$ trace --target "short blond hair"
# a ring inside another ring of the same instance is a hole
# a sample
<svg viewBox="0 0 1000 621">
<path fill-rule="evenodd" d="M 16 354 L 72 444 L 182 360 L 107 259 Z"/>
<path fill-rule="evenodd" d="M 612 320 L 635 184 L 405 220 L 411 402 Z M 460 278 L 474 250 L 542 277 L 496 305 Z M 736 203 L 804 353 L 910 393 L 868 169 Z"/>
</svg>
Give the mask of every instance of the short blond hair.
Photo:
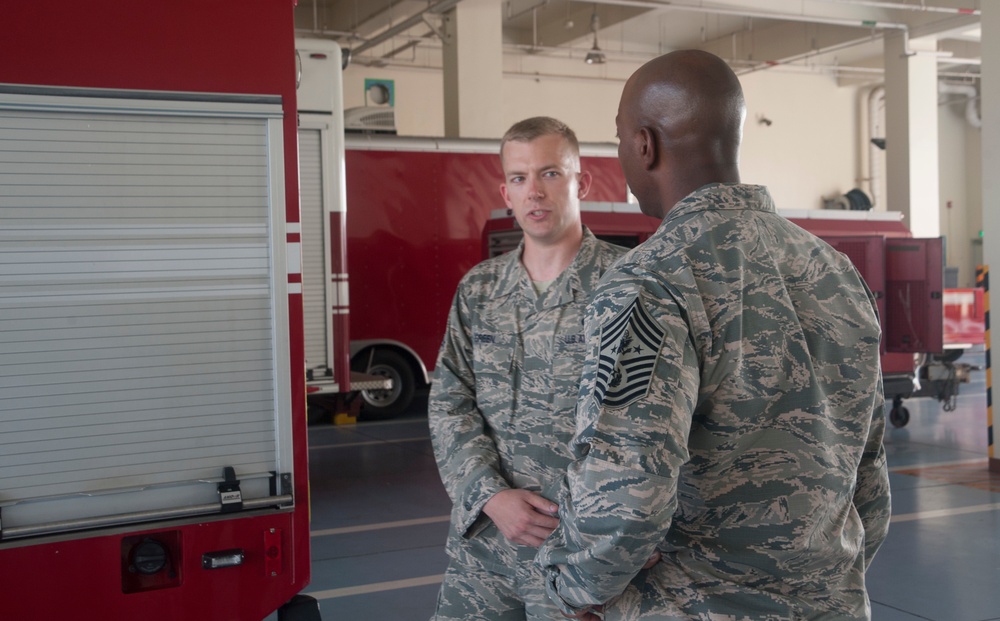
<svg viewBox="0 0 1000 621">
<path fill-rule="evenodd" d="M 561 136 L 569 145 L 574 156 L 579 159 L 580 153 L 579 144 L 576 134 L 569 126 L 555 118 L 544 116 L 538 116 L 525 119 L 516 123 L 509 128 L 502 138 L 500 145 L 500 156 L 503 160 L 503 149 L 508 142 L 529 142 L 543 136 L 552 135 Z"/>
</svg>

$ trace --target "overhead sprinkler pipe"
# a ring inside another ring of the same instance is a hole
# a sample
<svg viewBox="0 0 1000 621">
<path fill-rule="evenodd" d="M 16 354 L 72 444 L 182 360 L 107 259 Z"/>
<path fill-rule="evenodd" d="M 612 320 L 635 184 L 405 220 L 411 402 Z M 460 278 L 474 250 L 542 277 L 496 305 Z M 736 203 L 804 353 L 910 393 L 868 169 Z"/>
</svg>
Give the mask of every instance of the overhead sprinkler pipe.
<svg viewBox="0 0 1000 621">
<path fill-rule="evenodd" d="M 982 120 L 976 105 L 978 94 L 976 87 L 970 84 L 958 84 L 943 82 L 938 82 L 938 92 L 944 94 L 957 94 L 966 96 L 965 118 L 969 125 L 975 128 L 981 128 L 982 124 Z"/>
<path fill-rule="evenodd" d="M 922 2 L 918 4 L 898 2 L 892 2 L 881 0 L 820 0 L 826 2 L 831 2 L 839 4 L 849 4 L 889 9 L 895 9 L 922 12 L 934 12 L 967 15 L 980 16 L 980 9 L 933 6 L 928 6 Z"/>
<path fill-rule="evenodd" d="M 672 11 L 684 11 L 702 13 L 791 21 L 877 29 L 886 29 L 907 30 L 908 25 L 901 23 L 816 16 L 811 16 L 800 13 L 787 13 L 727 8 L 697 5 L 690 5 L 662 2 L 651 0 L 596 0 L 595 4 L 653 9 L 668 9 Z"/>
</svg>

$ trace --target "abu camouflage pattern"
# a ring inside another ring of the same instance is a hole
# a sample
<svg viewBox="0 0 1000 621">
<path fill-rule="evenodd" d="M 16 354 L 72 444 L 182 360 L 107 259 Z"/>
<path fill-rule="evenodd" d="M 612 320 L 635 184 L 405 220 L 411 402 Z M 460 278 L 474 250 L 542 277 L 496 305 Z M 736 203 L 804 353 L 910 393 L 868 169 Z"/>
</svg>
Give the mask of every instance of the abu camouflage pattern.
<svg viewBox="0 0 1000 621">
<path fill-rule="evenodd" d="M 480 263 L 462 279 L 454 300 L 440 352 L 429 399 L 429 419 L 432 441 L 442 480 L 453 502 L 452 520 L 447 547 L 449 555 L 463 564 L 513 576 L 519 562 L 530 566 L 536 549 L 510 543 L 480 510 L 495 493 L 510 488 L 530 489 L 552 500 L 570 459 L 580 375 L 586 348 L 583 332 L 583 313 L 602 274 L 627 250 L 599 240 L 585 229 L 583 244 L 572 264 L 539 295 L 519 260 L 524 243 L 515 251 Z"/>
<path fill-rule="evenodd" d="M 603 279 L 587 312 L 586 329 L 590 349 L 583 371 L 573 462 L 559 494 L 561 524 L 539 550 L 538 561 L 548 572 L 550 594 L 569 613 L 589 604 L 606 602 L 606 620 L 788 621 L 802 619 L 859 620 L 871 617 L 863 574 L 888 531 L 889 489 L 882 439 L 885 427 L 879 358 L 880 331 L 873 298 L 850 261 L 825 243 L 776 214 L 770 195 L 762 186 L 712 184 L 698 190 L 673 207 L 655 235 L 623 258 Z M 625 339 L 636 340 L 637 328 L 647 344 L 664 334 L 654 366 L 634 367 L 635 354 Z M 664 558 L 650 570 L 639 570 L 655 548 Z M 628 387 L 615 393 L 616 370 Z"/>
<path fill-rule="evenodd" d="M 453 560 L 446 569 L 432 621 L 566 621 L 560 609 L 547 595 L 542 569 L 532 562 L 515 563 L 503 574 L 491 571 L 474 562 L 459 563 Z"/>
</svg>

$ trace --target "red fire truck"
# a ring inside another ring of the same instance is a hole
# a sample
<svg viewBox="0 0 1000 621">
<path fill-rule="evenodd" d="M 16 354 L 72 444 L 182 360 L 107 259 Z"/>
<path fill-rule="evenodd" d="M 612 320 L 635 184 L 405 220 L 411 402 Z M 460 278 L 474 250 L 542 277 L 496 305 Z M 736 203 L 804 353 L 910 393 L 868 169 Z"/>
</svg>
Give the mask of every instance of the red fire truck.
<svg viewBox="0 0 1000 621">
<path fill-rule="evenodd" d="M 259 621 L 275 611 L 283 621 L 319 619 L 317 602 L 297 594 L 310 582 L 309 515 L 299 216 L 293 3 L 287 0 L 179 1 L 132 5 L 110 0 L 81 3 L 4 2 L 0 9 L 0 330 L 0 618 L 12 620 L 105 619 Z M 339 71 L 339 51 L 329 47 L 329 63 Z"/>
</svg>

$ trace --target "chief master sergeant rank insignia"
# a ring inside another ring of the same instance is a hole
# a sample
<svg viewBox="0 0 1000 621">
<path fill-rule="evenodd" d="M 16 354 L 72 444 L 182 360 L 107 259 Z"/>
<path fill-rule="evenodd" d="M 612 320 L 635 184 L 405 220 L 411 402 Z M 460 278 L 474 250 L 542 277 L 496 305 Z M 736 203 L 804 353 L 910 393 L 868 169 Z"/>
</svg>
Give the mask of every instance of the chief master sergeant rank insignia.
<svg viewBox="0 0 1000 621">
<path fill-rule="evenodd" d="M 601 327 L 600 357 L 595 390 L 595 399 L 606 408 L 622 408 L 646 395 L 649 389 L 660 349 L 666 333 L 649 315 L 637 297 L 607 324 Z"/>
</svg>

